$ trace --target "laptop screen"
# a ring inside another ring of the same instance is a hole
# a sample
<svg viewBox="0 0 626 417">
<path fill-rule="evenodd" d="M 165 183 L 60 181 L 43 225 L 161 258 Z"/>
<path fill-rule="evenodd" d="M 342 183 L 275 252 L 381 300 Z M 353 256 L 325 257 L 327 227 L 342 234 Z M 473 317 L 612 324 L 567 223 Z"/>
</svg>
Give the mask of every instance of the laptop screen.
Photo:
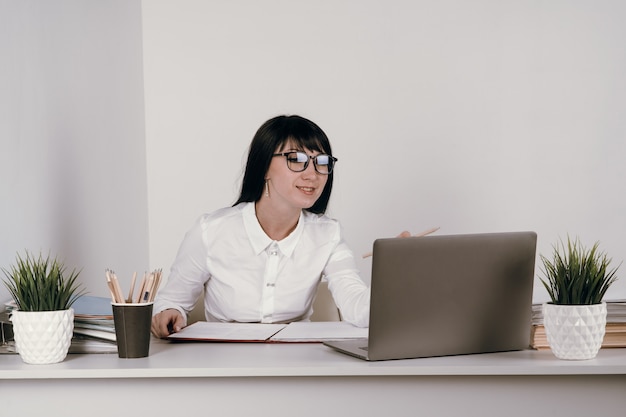
<svg viewBox="0 0 626 417">
<path fill-rule="evenodd" d="M 374 242 L 374 256 L 372 262 L 371 306 L 368 350 L 370 359 L 393 359 L 491 352 L 523 349 L 529 346 L 532 298 L 537 238 L 535 232 L 512 232 L 505 233 L 429 236 L 425 237 L 380 239 Z"/>
</svg>

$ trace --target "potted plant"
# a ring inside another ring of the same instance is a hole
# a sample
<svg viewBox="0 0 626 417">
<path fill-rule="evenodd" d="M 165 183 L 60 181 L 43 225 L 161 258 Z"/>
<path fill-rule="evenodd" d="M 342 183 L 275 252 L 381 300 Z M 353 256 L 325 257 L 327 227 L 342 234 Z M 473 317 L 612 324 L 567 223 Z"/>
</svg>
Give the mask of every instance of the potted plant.
<svg viewBox="0 0 626 417">
<path fill-rule="evenodd" d="M 572 241 L 568 236 L 567 247 L 562 241 L 554 247 L 553 258 L 541 257 L 545 279 L 541 279 L 552 301 L 542 305 L 545 330 L 551 350 L 557 358 L 578 360 L 594 358 L 601 347 L 606 327 L 606 304 L 603 300 L 605 293 L 617 278 L 616 273 L 618 268 L 610 268 L 611 261 L 606 254 L 599 251 L 598 241 L 589 249 L 585 248 L 578 239 Z"/>
<path fill-rule="evenodd" d="M 27 251 L 24 257 L 17 255 L 16 264 L 7 269 L 1 268 L 6 278 L 5 284 L 18 308 L 11 313 L 16 348 L 24 362 L 34 364 L 45 364 L 61 362 L 65 359 L 73 337 L 74 312 L 71 306 L 84 292 L 76 281 L 79 273 L 74 270 L 67 275 L 63 263 L 49 255 L 45 258 L 40 254 L 37 258 Z"/>
</svg>

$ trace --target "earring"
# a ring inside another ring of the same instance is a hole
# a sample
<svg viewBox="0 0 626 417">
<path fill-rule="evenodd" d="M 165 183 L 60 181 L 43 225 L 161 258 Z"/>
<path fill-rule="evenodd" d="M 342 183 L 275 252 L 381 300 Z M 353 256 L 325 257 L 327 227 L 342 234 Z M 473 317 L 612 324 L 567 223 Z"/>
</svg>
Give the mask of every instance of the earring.
<svg viewBox="0 0 626 417">
<path fill-rule="evenodd" d="M 268 197 L 270 196 L 269 191 L 269 184 L 267 178 L 265 181 L 265 196 Z"/>
</svg>

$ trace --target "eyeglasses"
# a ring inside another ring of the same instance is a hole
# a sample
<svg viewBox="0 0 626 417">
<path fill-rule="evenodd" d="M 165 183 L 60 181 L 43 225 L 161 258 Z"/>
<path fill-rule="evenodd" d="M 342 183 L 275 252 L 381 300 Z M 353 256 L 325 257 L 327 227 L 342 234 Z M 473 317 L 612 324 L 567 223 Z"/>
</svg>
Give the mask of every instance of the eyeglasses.
<svg viewBox="0 0 626 417">
<path fill-rule="evenodd" d="M 303 152 L 295 151 L 289 151 L 291 152 L 286 152 L 274 154 L 273 156 L 284 156 L 286 159 L 287 165 L 290 170 L 294 172 L 301 172 L 307 169 L 310 160 L 313 160 L 314 167 L 316 172 L 323 175 L 329 175 L 333 170 L 334 164 L 338 159 L 330 155 L 324 154 L 319 154 L 314 156 L 310 156 Z"/>
</svg>

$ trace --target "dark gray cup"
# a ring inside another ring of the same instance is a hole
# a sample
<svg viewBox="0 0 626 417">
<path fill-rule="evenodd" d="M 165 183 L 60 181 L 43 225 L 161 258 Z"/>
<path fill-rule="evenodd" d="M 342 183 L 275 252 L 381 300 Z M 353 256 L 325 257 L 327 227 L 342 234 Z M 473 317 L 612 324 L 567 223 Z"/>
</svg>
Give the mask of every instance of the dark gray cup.
<svg viewBox="0 0 626 417">
<path fill-rule="evenodd" d="M 131 304 L 122 304 L 112 303 L 115 329 L 119 358 L 142 358 L 149 356 L 151 321 L 152 317 L 153 303 Z"/>
</svg>

